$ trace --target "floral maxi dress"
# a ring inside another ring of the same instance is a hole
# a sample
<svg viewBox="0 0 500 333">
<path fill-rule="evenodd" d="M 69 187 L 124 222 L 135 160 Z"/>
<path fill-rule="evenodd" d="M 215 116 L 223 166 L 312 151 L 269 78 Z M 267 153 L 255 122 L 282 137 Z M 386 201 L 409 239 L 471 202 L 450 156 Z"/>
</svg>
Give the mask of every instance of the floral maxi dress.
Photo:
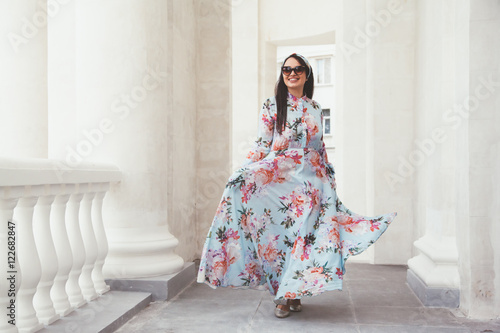
<svg viewBox="0 0 500 333">
<path fill-rule="evenodd" d="M 355 214 L 345 207 L 337 197 L 333 166 L 328 161 L 322 134 L 322 110 L 318 103 L 304 96 L 300 100 L 289 93 L 286 125 L 281 135 L 275 130 L 276 104 L 274 96 L 265 102 L 259 115 L 258 137 L 244 164 L 229 178 L 204 245 L 198 275 L 198 282 L 204 282 L 213 287 L 224 286 L 268 289 L 276 300 L 313 296 L 328 290 L 342 289 L 342 279 L 345 272 L 344 264 L 349 256 L 361 253 L 378 239 L 397 214 L 393 213 L 372 217 L 366 217 Z"/>
</svg>

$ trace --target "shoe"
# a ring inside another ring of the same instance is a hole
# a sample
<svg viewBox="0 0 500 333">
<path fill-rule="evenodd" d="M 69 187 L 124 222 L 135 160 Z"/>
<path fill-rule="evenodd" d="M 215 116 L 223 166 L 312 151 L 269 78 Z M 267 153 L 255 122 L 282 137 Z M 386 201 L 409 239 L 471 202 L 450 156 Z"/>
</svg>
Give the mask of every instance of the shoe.
<svg viewBox="0 0 500 333">
<path fill-rule="evenodd" d="M 290 307 L 290 311 L 295 312 L 301 312 L 302 310 L 301 300 L 299 299 L 291 299 L 293 300 L 288 300 L 288 303 Z"/>
<path fill-rule="evenodd" d="M 275 310 L 274 312 L 276 317 L 281 318 L 285 318 L 289 316 L 290 314 L 290 307 L 287 305 L 276 305 Z"/>
</svg>

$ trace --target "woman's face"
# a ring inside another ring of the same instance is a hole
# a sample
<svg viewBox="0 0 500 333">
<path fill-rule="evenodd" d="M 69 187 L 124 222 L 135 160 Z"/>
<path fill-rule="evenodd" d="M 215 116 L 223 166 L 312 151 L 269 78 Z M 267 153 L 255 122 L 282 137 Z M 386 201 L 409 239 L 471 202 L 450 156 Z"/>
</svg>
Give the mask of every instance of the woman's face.
<svg viewBox="0 0 500 333">
<path fill-rule="evenodd" d="M 287 87 L 289 91 L 297 91 L 302 92 L 306 81 L 306 69 L 300 75 L 292 71 L 288 76 L 284 74 L 283 75 L 284 82 Z M 288 66 L 294 68 L 298 66 L 302 66 L 299 61 L 292 57 L 288 58 L 283 66 L 284 67 Z"/>
</svg>

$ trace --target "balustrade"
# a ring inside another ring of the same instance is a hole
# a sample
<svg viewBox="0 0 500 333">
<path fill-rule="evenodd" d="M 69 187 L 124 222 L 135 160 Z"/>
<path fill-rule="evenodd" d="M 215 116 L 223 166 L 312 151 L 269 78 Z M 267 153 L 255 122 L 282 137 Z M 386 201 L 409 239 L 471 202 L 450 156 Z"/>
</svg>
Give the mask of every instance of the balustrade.
<svg viewBox="0 0 500 333">
<path fill-rule="evenodd" d="M 121 174 L 117 168 L 110 165 L 81 164 L 77 169 L 65 168 L 61 162 L 53 160 L 31 159 L 10 159 L 0 158 L 0 252 L 3 256 L 0 260 L 0 308 L 4 313 L 0 313 L 0 332 L 35 332 L 68 314 L 78 307 L 95 299 L 109 290 L 102 275 L 102 269 L 108 250 L 108 246 L 102 216 L 103 200 L 112 183 L 120 180 Z M 11 251 L 15 249 L 15 261 L 13 257 Z"/>
</svg>

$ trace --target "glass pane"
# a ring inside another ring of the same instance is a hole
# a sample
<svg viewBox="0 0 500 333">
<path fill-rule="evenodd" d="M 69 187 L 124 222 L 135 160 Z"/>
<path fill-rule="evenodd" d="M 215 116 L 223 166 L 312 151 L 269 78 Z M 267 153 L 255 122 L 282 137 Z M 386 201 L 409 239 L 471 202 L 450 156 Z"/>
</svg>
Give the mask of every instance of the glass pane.
<svg viewBox="0 0 500 333">
<path fill-rule="evenodd" d="M 324 67 L 324 83 L 328 83 L 327 84 L 331 83 L 331 60 L 330 58 L 326 58 L 325 60 Z"/>
<path fill-rule="evenodd" d="M 324 59 L 319 59 L 316 61 L 317 65 L 317 69 L 316 73 L 317 77 L 317 83 L 323 83 L 324 77 Z"/>
<path fill-rule="evenodd" d="M 323 113 L 324 117 L 329 117 L 330 115 L 330 109 L 323 109 Z"/>
<path fill-rule="evenodd" d="M 329 131 L 331 131 L 330 126 L 330 119 L 325 119 L 325 123 L 324 134 L 328 134 L 332 133 Z"/>
</svg>

